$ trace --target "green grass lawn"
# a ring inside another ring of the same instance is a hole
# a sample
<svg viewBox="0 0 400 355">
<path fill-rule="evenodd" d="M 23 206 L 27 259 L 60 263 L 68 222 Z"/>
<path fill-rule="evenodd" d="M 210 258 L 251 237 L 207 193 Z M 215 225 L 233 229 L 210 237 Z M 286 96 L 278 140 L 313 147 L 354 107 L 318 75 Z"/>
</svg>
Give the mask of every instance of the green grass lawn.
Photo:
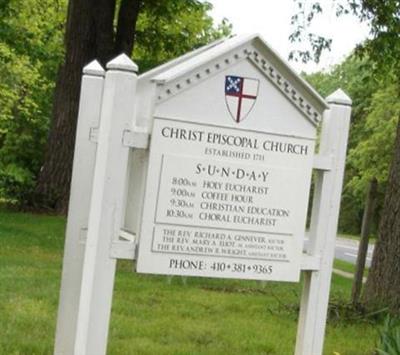
<svg viewBox="0 0 400 355">
<path fill-rule="evenodd" d="M 295 340 L 299 299 L 301 292 L 301 284 L 273 283 L 262 284 L 258 282 L 193 278 L 188 278 L 185 285 L 180 277 L 169 278 L 158 276 L 148 276 L 132 273 L 132 262 L 119 262 L 117 273 L 109 338 L 108 354 L 267 354 L 288 355 L 293 354 Z M 52 354 L 59 292 L 65 219 L 59 217 L 35 215 L 0 211 L 0 354 Z M 378 335 L 377 326 L 361 320 L 348 321 L 339 317 L 328 322 L 324 354 L 356 355 L 372 354 Z M 352 282 L 334 274 L 331 295 L 335 301 L 343 302 L 348 301 Z"/>
<path fill-rule="evenodd" d="M 356 268 L 354 264 L 341 260 L 337 259 L 334 262 L 334 268 L 343 271 L 354 274 Z M 370 269 L 366 267 L 364 270 L 364 274 L 365 278 L 368 274 L 369 270 Z"/>
</svg>

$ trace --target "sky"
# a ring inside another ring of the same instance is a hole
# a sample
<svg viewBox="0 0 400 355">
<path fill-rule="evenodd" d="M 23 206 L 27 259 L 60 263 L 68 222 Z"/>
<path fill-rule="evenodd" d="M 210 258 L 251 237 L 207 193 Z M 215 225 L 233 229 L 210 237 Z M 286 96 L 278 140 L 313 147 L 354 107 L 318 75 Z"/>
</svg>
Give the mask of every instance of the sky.
<svg viewBox="0 0 400 355">
<path fill-rule="evenodd" d="M 296 11 L 296 5 L 294 0 L 209 0 L 214 7 L 211 14 L 217 24 L 226 17 L 233 25 L 233 33 L 239 35 L 244 34 L 259 33 L 275 51 L 287 60 L 293 45 L 288 38 L 293 29 L 290 23 L 291 17 Z M 290 61 L 290 65 L 299 72 L 304 71 L 308 73 L 326 69 L 333 65 L 341 62 L 355 47 L 359 43 L 367 38 L 369 30 L 367 24 L 361 24 L 355 16 L 351 15 L 336 17 L 333 5 L 334 0 L 321 0 L 324 10 L 323 14 L 314 19 L 311 31 L 332 39 L 332 49 L 322 56 L 319 64 L 312 62 L 306 64 Z"/>
</svg>

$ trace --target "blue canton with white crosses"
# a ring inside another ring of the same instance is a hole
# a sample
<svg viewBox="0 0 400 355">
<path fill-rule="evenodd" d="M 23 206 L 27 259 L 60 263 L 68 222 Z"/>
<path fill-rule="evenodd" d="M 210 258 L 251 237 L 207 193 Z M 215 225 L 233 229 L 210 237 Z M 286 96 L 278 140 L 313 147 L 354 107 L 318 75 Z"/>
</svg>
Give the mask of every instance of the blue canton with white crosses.
<svg viewBox="0 0 400 355">
<path fill-rule="evenodd" d="M 225 83 L 225 94 L 236 94 L 240 93 L 243 79 L 242 77 L 232 76 L 226 76 Z"/>
</svg>

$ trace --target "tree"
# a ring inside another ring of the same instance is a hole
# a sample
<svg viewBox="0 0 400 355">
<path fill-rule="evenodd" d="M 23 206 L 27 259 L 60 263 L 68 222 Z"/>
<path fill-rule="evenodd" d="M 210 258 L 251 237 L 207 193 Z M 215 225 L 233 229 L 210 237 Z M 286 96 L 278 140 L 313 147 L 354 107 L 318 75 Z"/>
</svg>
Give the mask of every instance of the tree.
<svg viewBox="0 0 400 355">
<path fill-rule="evenodd" d="M 54 79 L 59 62 L 63 56 L 62 43 L 62 25 L 66 8 L 66 1 L 36 0 L 14 0 L 12 1 L 2 1 L 0 5 L 0 157 L 0 200 L 9 203 L 25 202 L 34 188 L 35 179 L 41 166 L 48 127 L 48 118 L 50 114 Z"/>
<path fill-rule="evenodd" d="M 135 32 L 136 40 L 136 44 L 133 56 L 139 67 L 141 72 L 145 71 L 194 49 L 207 44 L 219 38 L 231 35 L 231 24 L 225 19 L 215 27 L 212 19 L 208 13 L 212 8 L 211 4 L 204 2 L 191 1 L 167 1 L 165 5 L 145 6 L 139 16 Z"/>
<path fill-rule="evenodd" d="M 52 119 L 44 163 L 40 173 L 36 190 L 36 195 L 40 196 L 41 204 L 55 209 L 60 212 L 65 212 L 67 208 L 75 138 L 76 123 L 79 103 L 80 81 L 83 66 L 95 58 L 99 59 L 103 64 L 118 53 L 123 51 L 129 54 L 132 50 L 134 42 L 134 31 L 140 5 L 139 0 L 122 0 L 119 9 L 116 34 L 114 31 L 114 20 L 116 9 L 116 0 L 101 0 L 97 1 L 83 0 L 69 0 L 65 37 L 65 58 L 60 68 L 55 89 Z"/>
<path fill-rule="evenodd" d="M 365 304 L 369 307 L 388 307 L 392 312 L 400 313 L 400 245 L 400 127 L 399 112 L 396 112 L 394 119 L 397 125 L 395 142 L 389 172 L 384 204 L 379 225 L 378 238 L 363 298 Z M 347 1 L 337 2 L 337 14 L 353 13 L 357 15 L 361 21 L 368 21 L 371 29 L 371 38 L 357 48 L 357 54 L 366 55 L 375 63 L 375 75 L 380 76 L 391 77 L 397 96 L 400 88 L 400 39 L 400 4 L 398 0 L 349 0 Z M 310 23 L 315 15 L 322 11 L 321 4 L 317 1 L 312 1 L 312 6 L 306 9 L 305 0 L 296 0 L 299 5 L 299 12 L 294 20 L 297 26 L 292 37 L 294 41 L 300 41 L 309 28 L 305 23 Z M 328 48 L 330 44 L 329 40 L 314 40 L 315 36 L 309 34 L 310 43 L 317 59 L 324 48 Z M 297 52 L 298 57 L 306 60 L 312 57 L 305 51 Z M 385 137 L 382 143 L 386 142 L 390 139 Z M 303 23 L 297 19 L 304 19 Z"/>
<path fill-rule="evenodd" d="M 353 281 L 352 288 L 351 301 L 354 306 L 357 306 L 359 303 L 362 289 L 363 279 L 368 250 L 369 242 L 370 231 L 373 219 L 377 196 L 377 188 L 378 186 L 376 178 L 372 178 L 369 185 L 366 197 L 359 243 L 357 257 L 356 266 Z"/>
<path fill-rule="evenodd" d="M 51 126 L 44 163 L 40 173 L 36 190 L 36 200 L 39 204 L 63 213 L 67 211 L 72 166 L 76 124 L 78 109 L 81 73 L 84 65 L 96 58 L 104 65 L 109 60 L 122 52 L 131 55 L 136 39 L 142 43 L 142 50 L 138 51 L 139 64 L 147 68 L 170 58 L 171 54 L 177 54 L 202 44 L 229 32 L 230 27 L 226 24 L 214 30 L 212 21 L 206 12 L 212 7 L 209 3 L 192 0 L 181 1 L 177 0 L 166 2 L 159 0 L 142 1 L 138 0 L 97 0 L 69 0 L 65 37 L 65 58 L 60 68 L 56 85 Z"/>
<path fill-rule="evenodd" d="M 396 134 L 391 130 L 380 130 L 381 139 L 379 139 L 380 144 L 392 146 L 393 142 L 389 135 L 395 136 L 394 148 L 391 153 L 392 156 L 382 212 L 378 231 L 379 237 L 376 244 L 371 266 L 368 276 L 363 299 L 368 306 L 373 308 L 388 307 L 393 313 L 400 313 L 400 201 L 400 121 L 399 86 L 397 85 L 391 88 L 393 95 L 385 102 L 391 105 L 387 106 L 383 103 L 381 107 L 380 116 L 384 118 L 387 111 L 393 113 L 387 120 L 386 127 L 391 125 L 393 127 L 397 126 L 397 130 Z M 378 139 L 374 134 L 370 139 Z M 390 107 L 391 110 L 386 109 Z"/>
<path fill-rule="evenodd" d="M 0 203 L 26 205 L 33 200 L 36 181 L 43 163 L 46 143 L 49 130 L 54 88 L 58 70 L 65 54 L 63 42 L 67 5 L 67 0 L 52 1 L 48 0 L 9 0 L 0 2 L 0 190 Z M 230 25 L 224 22 L 215 29 L 211 17 L 206 14 L 212 5 L 195 1 L 177 1 L 163 2 L 151 0 L 143 2 L 142 12 L 137 21 L 135 37 L 135 59 L 143 70 L 170 59 L 197 46 L 204 44 L 230 32 Z M 54 194 L 43 195 L 38 191 L 42 206 L 53 207 L 58 205 L 57 198 L 61 193 L 55 187 Z M 59 159 L 53 169 L 60 172 L 49 176 L 54 179 L 69 176 L 63 173 L 66 164 L 64 159 Z M 59 151 L 53 149 L 54 144 L 50 144 L 48 156 Z M 114 19 L 114 43 L 117 35 L 115 25 L 118 20 Z M 41 169 L 43 174 L 51 170 Z M 116 10 L 120 8 L 118 4 L 123 3 L 117 2 Z M 124 31 L 120 30 L 120 39 Z M 66 183 L 58 181 L 62 185 Z M 63 126 L 58 123 L 57 127 Z"/>
<path fill-rule="evenodd" d="M 366 117 L 364 119 L 362 139 L 358 140 L 357 144 L 349 151 L 348 161 L 357 172 L 350 180 L 348 186 L 353 191 L 355 196 L 362 196 L 371 179 L 376 178 L 379 184 L 386 187 L 388 181 L 390 166 L 394 150 L 394 144 L 396 133 L 396 128 L 400 111 L 399 93 L 396 85 L 387 83 L 386 87 L 378 88 L 373 94 L 368 108 Z"/>
<path fill-rule="evenodd" d="M 368 58 L 360 59 L 352 53 L 345 61 L 337 65 L 327 72 L 319 72 L 304 76 L 324 97 L 334 91 L 339 87 L 346 91 L 351 97 L 353 102 L 350 132 L 348 146 L 349 156 L 346 162 L 346 165 L 339 223 L 339 230 L 344 233 L 354 234 L 358 234 L 360 230 L 363 212 L 363 207 L 365 191 L 369 182 L 365 169 L 365 164 L 360 164 L 359 154 L 361 151 L 359 148 L 362 142 L 366 141 L 371 136 L 371 128 L 368 127 L 367 118 L 375 105 L 373 98 L 374 94 L 382 85 L 371 72 L 371 64 Z M 381 153 L 379 149 L 383 146 L 378 144 L 374 141 L 371 149 L 375 149 L 375 155 Z M 384 164 L 389 164 L 390 159 L 385 153 L 383 157 L 389 159 L 382 159 L 377 169 Z M 380 182 L 388 178 L 381 173 L 382 178 Z M 384 197 L 379 194 L 380 200 Z"/>
</svg>

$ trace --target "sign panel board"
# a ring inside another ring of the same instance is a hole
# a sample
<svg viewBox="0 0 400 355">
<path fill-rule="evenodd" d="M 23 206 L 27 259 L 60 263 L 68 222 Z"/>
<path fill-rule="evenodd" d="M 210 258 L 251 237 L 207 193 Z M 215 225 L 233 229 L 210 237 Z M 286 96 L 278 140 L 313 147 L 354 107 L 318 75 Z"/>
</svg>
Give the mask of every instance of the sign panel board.
<svg viewBox="0 0 400 355">
<path fill-rule="evenodd" d="M 154 108 L 152 112 L 152 132 L 143 208 L 139 236 L 137 271 L 144 273 L 269 280 L 295 281 L 299 279 L 317 125 L 326 104 L 260 41 L 238 42 L 217 46 L 184 61 L 152 77 L 152 82 L 157 84 Z"/>
<path fill-rule="evenodd" d="M 137 266 L 137 272 L 148 273 L 270 280 L 297 281 L 299 277 L 303 238 L 308 200 L 314 150 L 313 139 L 273 134 L 269 133 L 160 118 L 155 118 L 153 129 Z"/>
</svg>

